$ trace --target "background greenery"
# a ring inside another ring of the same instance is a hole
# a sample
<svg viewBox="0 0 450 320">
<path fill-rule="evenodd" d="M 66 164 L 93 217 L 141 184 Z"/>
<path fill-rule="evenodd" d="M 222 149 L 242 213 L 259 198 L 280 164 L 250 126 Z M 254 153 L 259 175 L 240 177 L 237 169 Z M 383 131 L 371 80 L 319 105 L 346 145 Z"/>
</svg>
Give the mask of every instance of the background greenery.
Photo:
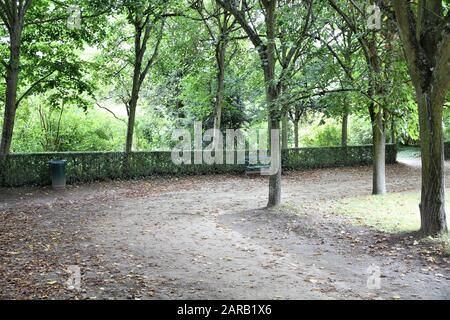
<svg viewBox="0 0 450 320">
<path fill-rule="evenodd" d="M 40 20 L 45 22 L 29 25 L 24 30 L 19 95 L 24 93 L 29 85 L 50 71 L 51 76 L 39 84 L 22 100 L 18 111 L 11 152 L 124 151 L 127 116 L 125 101 L 131 84 L 133 69 L 133 27 L 129 12 L 151 4 L 161 6 L 171 15 L 166 18 L 157 58 L 143 84 L 139 97 L 134 146 L 135 151 L 166 150 L 172 146 L 171 133 L 175 127 L 192 127 L 193 121 L 203 121 L 205 128 L 212 126 L 217 74 L 215 55 L 216 41 L 209 35 L 218 31 L 217 26 L 208 20 L 209 26 L 202 21 L 197 4 L 202 2 L 207 13 L 214 9 L 214 1 L 176 1 L 142 0 L 132 2 L 124 0 L 69 1 L 64 5 L 45 0 L 36 0 L 27 18 L 31 21 Z M 330 40 L 336 32 L 348 32 L 334 11 L 326 5 L 315 5 L 313 9 L 315 18 L 310 27 L 309 36 L 302 40 L 303 49 L 298 60 L 301 66 L 288 81 L 289 92 L 282 97 L 292 102 L 287 104 L 289 110 L 304 108 L 300 125 L 300 147 L 340 146 L 341 142 L 341 128 L 343 109 L 347 108 L 350 115 L 349 145 L 363 145 L 372 143 L 372 129 L 367 110 L 370 100 L 367 96 L 367 67 L 361 50 L 351 51 L 353 81 L 346 80 L 344 70 L 337 65 L 336 56 L 344 59 L 347 51 L 358 45 L 356 34 L 351 38 L 349 48 L 344 46 L 341 39 Z M 225 84 L 222 128 L 236 128 L 265 127 L 267 122 L 264 82 L 258 55 L 240 28 L 235 28 L 228 36 L 230 40 L 226 58 Z M 409 82 L 400 44 L 397 40 L 382 50 L 382 61 L 386 71 L 384 82 L 388 83 L 385 99 L 387 111 L 395 116 L 395 135 L 398 142 L 409 145 L 419 144 L 417 110 L 412 87 Z M 287 10 L 280 0 L 279 30 L 284 30 L 277 40 L 279 48 L 292 46 L 306 12 L 306 5 L 302 1 Z M 73 2 L 81 6 L 85 17 L 79 30 L 68 29 L 64 21 L 49 23 L 51 19 L 65 14 L 65 6 Z M 310 92 L 338 87 L 352 91 L 309 97 Z M 445 108 L 444 123 L 446 139 L 450 141 L 450 110 Z M 157 45 L 158 32 L 151 32 L 148 46 L 150 52 Z M 7 43 L 7 29 L 0 25 L 0 43 Z M 294 127 L 290 121 L 289 134 L 290 147 L 294 145 Z M 318 35 L 329 40 L 331 51 L 317 40 Z M 1 59 L 7 61 L 8 51 L 6 46 L 0 46 Z M 4 96 L 5 84 L 2 80 L 0 84 L 0 95 Z M 0 103 L 0 123 L 2 122 L 4 105 Z"/>
</svg>

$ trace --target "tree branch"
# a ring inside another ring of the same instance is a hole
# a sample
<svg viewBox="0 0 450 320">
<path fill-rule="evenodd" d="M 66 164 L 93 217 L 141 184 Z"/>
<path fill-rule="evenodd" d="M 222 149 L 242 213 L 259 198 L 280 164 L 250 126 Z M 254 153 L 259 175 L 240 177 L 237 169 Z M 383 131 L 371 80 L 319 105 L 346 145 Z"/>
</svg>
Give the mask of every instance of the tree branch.
<svg viewBox="0 0 450 320">
<path fill-rule="evenodd" d="M 438 47 L 438 53 L 436 59 L 436 64 L 435 69 L 433 73 L 432 86 L 431 85 L 433 95 L 440 100 L 445 101 L 446 96 L 450 85 L 450 32 L 447 28 L 443 33 L 442 39 Z"/>
<path fill-rule="evenodd" d="M 400 32 L 400 36 L 402 40 L 403 46 L 409 69 L 415 85 L 420 84 L 420 72 L 418 67 L 420 46 L 417 40 L 416 35 L 416 30 L 417 26 L 416 21 L 409 2 L 402 0 L 392 1 L 394 6 L 397 22 Z"/>
<path fill-rule="evenodd" d="M 22 100 L 30 94 L 38 85 L 44 81 L 54 73 L 57 71 L 55 70 L 53 70 L 41 78 L 31 85 L 17 101 L 16 104 L 16 108 L 18 107 Z"/>
<path fill-rule="evenodd" d="M 335 10 L 343 19 L 347 25 L 352 31 L 355 35 L 360 33 L 358 29 L 348 16 L 341 9 L 334 0 L 328 0 L 329 3 Z M 368 42 L 363 37 L 359 36 L 357 38 L 361 45 L 364 51 L 367 60 L 369 61 L 370 59 L 370 51 Z"/>
<path fill-rule="evenodd" d="M 95 101 L 95 102 L 98 107 L 107 111 L 114 116 L 114 118 L 125 123 L 126 124 L 128 123 L 123 119 L 122 119 L 117 116 L 116 115 L 113 111 L 101 105 L 100 104 L 98 101 Z"/>
<path fill-rule="evenodd" d="M 250 40 L 257 49 L 261 49 L 264 45 L 262 40 L 254 28 L 248 24 L 246 17 L 242 13 L 242 12 L 238 10 L 232 1 L 228 0 L 216 0 L 218 4 L 222 6 L 226 10 L 233 14 L 233 15 L 237 21 L 241 26 L 248 36 Z"/>
<path fill-rule="evenodd" d="M 161 24 L 160 31 L 158 35 L 157 42 L 155 45 L 155 47 L 152 55 L 149 59 L 144 70 L 143 71 L 140 76 L 139 83 L 139 85 L 143 85 L 142 84 L 151 67 L 154 63 L 158 55 L 160 45 L 163 35 L 164 28 L 165 24 L 165 20 L 163 19 L 162 18 Z"/>
</svg>

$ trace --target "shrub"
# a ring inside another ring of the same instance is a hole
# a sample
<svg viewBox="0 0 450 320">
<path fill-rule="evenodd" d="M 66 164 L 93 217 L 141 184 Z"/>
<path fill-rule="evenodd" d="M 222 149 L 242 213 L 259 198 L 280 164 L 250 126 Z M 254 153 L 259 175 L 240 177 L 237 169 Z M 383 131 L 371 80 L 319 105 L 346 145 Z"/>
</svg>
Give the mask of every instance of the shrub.
<svg viewBox="0 0 450 320">
<path fill-rule="evenodd" d="M 127 158 L 125 153 L 119 152 L 91 152 L 77 153 L 64 153 L 13 154 L 6 156 L 0 157 L 0 186 L 11 187 L 26 185 L 50 185 L 49 160 L 67 160 L 67 177 L 68 183 L 97 181 L 101 180 L 122 179 L 148 177 L 160 175 L 196 175 L 219 174 L 245 174 L 245 165 L 174 165 L 171 159 L 171 152 L 134 152 Z M 358 146 L 345 148 L 336 147 L 330 148 L 316 148 L 294 149 L 285 151 L 283 157 L 283 165 L 288 170 L 361 165 L 366 165 L 372 163 L 372 146 Z M 392 145 L 387 145 L 387 162 L 393 164 L 396 160 L 396 147 Z"/>
</svg>

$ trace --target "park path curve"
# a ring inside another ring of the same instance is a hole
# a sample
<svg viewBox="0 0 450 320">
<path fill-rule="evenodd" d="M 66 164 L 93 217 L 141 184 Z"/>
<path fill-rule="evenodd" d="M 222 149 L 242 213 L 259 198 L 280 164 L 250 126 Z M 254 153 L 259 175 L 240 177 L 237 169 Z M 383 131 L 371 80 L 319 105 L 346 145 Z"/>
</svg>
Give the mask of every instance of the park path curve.
<svg viewBox="0 0 450 320">
<path fill-rule="evenodd" d="M 100 183 L 72 187 L 61 195 L 45 189 L 3 190 L 0 209 L 8 218 L 3 235 L 28 237 L 28 241 L 6 241 L 1 244 L 6 253 L 0 271 L 3 276 L 0 285 L 0 297 L 81 298 L 104 299 L 117 298 L 140 299 L 349 299 L 450 299 L 450 267 L 447 257 L 441 257 L 439 263 L 431 263 L 420 256 L 420 248 L 411 246 L 412 239 L 394 237 L 350 224 L 343 218 L 329 211 L 335 201 L 344 198 L 370 194 L 371 172 L 370 167 L 355 167 L 287 173 L 283 180 L 283 207 L 276 210 L 266 210 L 267 182 L 264 178 L 214 176 L 146 181 Z M 420 191 L 420 167 L 406 163 L 388 166 L 387 173 L 389 190 L 393 192 Z M 82 274 L 82 292 L 68 291 L 64 286 L 65 268 L 71 265 L 81 266 Z M 372 264 L 381 268 L 381 290 L 367 289 L 368 269 Z M 58 244 L 45 251 L 27 248 L 27 243 L 34 241 L 36 236 L 43 248 L 50 239 L 58 239 Z M 17 278 L 34 263 L 38 263 L 40 272 L 32 272 L 30 277 Z M 28 295 L 18 292 L 20 285 Z M 27 232 L 27 226 L 32 226 L 34 231 Z M 53 258 L 50 266 L 44 263 Z"/>
</svg>

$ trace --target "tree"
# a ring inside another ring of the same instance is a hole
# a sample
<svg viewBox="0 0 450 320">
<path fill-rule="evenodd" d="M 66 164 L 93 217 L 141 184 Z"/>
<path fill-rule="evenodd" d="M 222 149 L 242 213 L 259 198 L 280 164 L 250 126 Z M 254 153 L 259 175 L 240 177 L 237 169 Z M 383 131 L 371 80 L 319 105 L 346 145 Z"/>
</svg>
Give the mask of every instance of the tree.
<svg viewBox="0 0 450 320">
<path fill-rule="evenodd" d="M 218 0 L 218 3 L 231 13 L 244 31 L 258 52 L 264 77 L 266 93 L 266 103 L 268 108 L 269 130 L 280 130 L 280 121 L 284 119 L 283 139 L 285 149 L 287 145 L 287 123 L 288 111 L 287 104 L 280 101 L 281 95 L 289 96 L 290 82 L 293 76 L 300 69 L 297 63 L 302 53 L 302 45 L 307 35 L 307 31 L 311 25 L 313 1 L 302 1 L 294 4 L 292 1 L 270 0 L 255 1 L 251 3 L 245 0 L 240 1 L 228 0 Z M 270 176 L 269 185 L 269 196 L 268 207 L 278 206 L 281 202 L 281 167 L 276 174 Z M 302 24 L 298 24 L 298 16 L 306 6 L 305 18 Z M 263 36 L 257 21 L 259 17 L 264 18 L 263 28 L 265 33 Z M 281 151 L 278 156 L 281 164 Z"/>
<path fill-rule="evenodd" d="M 280 49 L 277 55 L 281 68 L 278 83 L 278 88 L 282 99 L 286 99 L 283 95 L 289 95 L 291 87 L 296 85 L 294 79 L 295 75 L 306 67 L 303 63 L 298 63 L 305 52 L 304 40 L 310 40 L 307 33 L 313 24 L 313 0 L 310 1 L 300 2 L 296 4 L 290 1 L 280 1 L 281 5 L 279 9 L 279 13 L 277 33 Z M 288 149 L 289 117 L 289 104 L 282 104 L 282 150 Z M 303 13 L 305 17 L 303 24 L 299 24 L 295 19 Z M 297 130 L 297 139 L 298 137 L 298 121 L 293 131 Z M 307 12 L 302 12 L 304 6 Z M 296 141 L 298 145 L 298 139 Z"/>
<path fill-rule="evenodd" d="M 75 50 L 82 48 L 84 44 L 94 40 L 97 33 L 91 31 L 101 27 L 101 21 L 99 17 L 108 9 L 108 2 L 100 0 L 96 1 L 77 1 L 77 4 L 84 8 L 83 23 L 79 28 L 69 29 L 66 22 L 72 14 L 68 10 L 68 4 L 55 3 L 49 0 L 34 1 L 30 0 L 10 1 L 0 0 L 0 8 L 1 32 L 6 32 L 8 39 L 6 51 L 0 50 L 1 57 L 0 62 L 4 69 L 2 73 L 6 81 L 5 98 L 5 105 L 2 135 L 0 146 L 0 154 L 6 154 L 10 152 L 17 110 L 22 102 L 32 94 L 62 85 L 60 79 L 69 77 L 72 82 L 77 82 L 82 69 L 87 67 L 81 63 Z M 89 23 L 89 18 L 97 18 L 94 25 Z M 60 38 L 64 38 L 63 43 Z"/>
<path fill-rule="evenodd" d="M 213 10 L 210 12 L 205 4 L 205 1 L 199 1 L 195 6 L 206 28 L 215 48 L 215 57 L 217 73 L 216 79 L 217 79 L 216 89 L 214 103 L 214 129 L 221 129 L 222 119 L 222 113 L 224 102 L 225 80 L 226 69 L 234 55 L 233 53 L 227 57 L 227 51 L 229 47 L 231 39 L 231 33 L 236 30 L 235 27 L 236 21 L 230 13 L 219 6 L 213 0 Z"/>
<path fill-rule="evenodd" d="M 157 57 L 160 43 L 163 35 L 167 4 L 163 1 L 130 1 L 124 1 L 123 8 L 126 12 L 128 21 L 134 28 L 134 55 L 132 59 L 133 71 L 132 83 L 130 93 L 128 98 L 125 102 L 128 115 L 128 122 L 125 153 L 131 153 L 133 146 L 133 140 L 136 117 L 136 111 L 140 92 L 142 85 L 155 61 Z M 149 42 L 153 33 L 155 33 L 156 39 L 150 56 L 147 53 Z"/>
<path fill-rule="evenodd" d="M 394 8 L 397 21 L 412 82 L 415 89 L 419 113 L 420 138 L 422 149 L 422 191 L 420 208 L 421 214 L 421 231 L 424 236 L 443 234 L 447 230 L 445 206 L 444 169 L 443 118 L 443 109 L 449 91 L 450 81 L 450 12 L 444 15 L 443 1 L 437 0 L 421 0 L 417 2 L 417 8 L 413 9 L 411 1 L 401 0 L 391 1 Z"/>
<path fill-rule="evenodd" d="M 339 76 L 339 82 L 341 83 L 341 87 L 351 87 L 354 85 L 355 81 L 354 75 L 355 69 L 353 57 L 360 48 L 354 44 L 354 40 L 353 31 L 344 24 L 338 24 L 339 35 L 335 30 L 333 24 L 330 25 L 332 33 L 328 39 L 325 41 L 319 32 L 316 37 L 329 51 L 334 60 L 341 67 L 344 74 L 343 80 Z M 351 110 L 351 98 L 349 95 L 345 95 L 342 100 L 343 108 L 340 112 L 342 116 L 341 145 L 344 148 L 348 146 L 348 129 L 349 117 Z M 337 46 L 339 50 L 335 49 L 331 42 L 339 42 Z"/>
<path fill-rule="evenodd" d="M 367 10 L 362 6 L 358 5 L 357 1 L 351 1 L 348 5 L 348 12 L 344 11 L 345 6 L 342 6 L 334 0 L 328 0 L 330 5 L 341 17 L 348 27 L 356 36 L 365 57 L 368 69 L 368 83 L 367 96 L 370 100 L 368 108 L 372 123 L 373 133 L 373 195 L 386 194 L 385 152 L 386 144 L 386 136 L 384 116 L 386 106 L 383 102 L 384 94 L 385 89 L 382 84 L 382 62 L 380 58 L 380 53 L 379 42 L 377 38 L 379 30 L 365 30 L 358 25 L 356 21 L 368 21 Z"/>
<path fill-rule="evenodd" d="M 277 84 L 275 71 L 276 61 L 276 48 L 275 44 L 276 38 L 276 16 L 277 0 L 260 0 L 266 34 L 265 40 L 259 33 L 252 21 L 248 21 L 246 16 L 248 12 L 249 7 L 246 0 L 241 0 L 241 7 L 239 8 L 237 3 L 233 0 L 218 0 L 219 4 L 233 15 L 247 35 L 254 46 L 257 50 L 261 61 L 261 65 L 263 70 L 266 89 L 266 99 L 269 112 L 269 130 L 280 130 L 280 111 L 278 108 L 277 101 L 279 94 L 279 89 Z M 281 202 L 281 167 L 276 174 L 270 176 L 269 185 L 269 194 L 268 207 L 273 207 L 278 206 Z M 277 156 L 281 160 L 281 151 Z"/>
<path fill-rule="evenodd" d="M 20 1 L 6 1 L 2 0 L 0 3 L 0 17 L 6 27 L 9 34 L 9 61 L 7 62 L 0 60 L 6 70 L 6 88 L 5 107 L 2 136 L 0 147 L 0 154 L 8 154 L 10 150 L 14 126 L 16 111 L 18 106 L 17 99 L 17 90 L 19 81 L 20 55 L 22 40 L 22 35 L 25 22 L 25 17 L 32 3 L 32 0 Z"/>
<path fill-rule="evenodd" d="M 299 131 L 299 127 L 300 121 L 304 115 L 309 111 L 307 110 L 313 110 L 318 109 L 315 102 L 313 101 L 299 101 L 295 103 L 294 103 L 292 107 L 289 109 L 289 117 L 292 122 L 293 122 L 294 126 L 294 142 L 295 148 L 299 148 L 300 140 Z"/>
</svg>

